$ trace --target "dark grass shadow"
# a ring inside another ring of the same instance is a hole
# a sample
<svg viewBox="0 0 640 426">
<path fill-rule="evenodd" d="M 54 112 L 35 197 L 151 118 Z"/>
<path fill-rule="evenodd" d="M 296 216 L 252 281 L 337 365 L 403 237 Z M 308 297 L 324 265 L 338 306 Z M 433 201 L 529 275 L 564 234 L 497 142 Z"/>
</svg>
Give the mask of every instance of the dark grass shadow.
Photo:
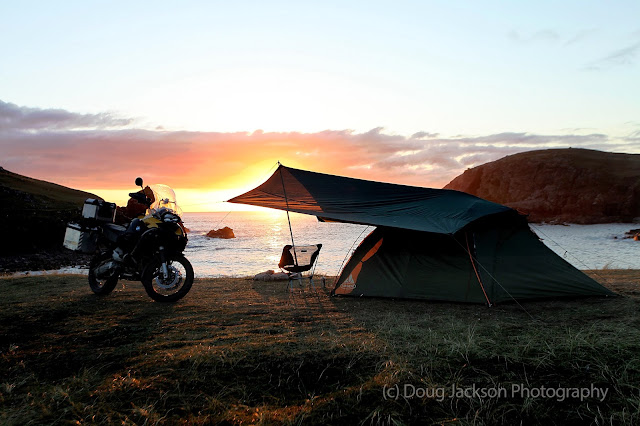
<svg viewBox="0 0 640 426">
<path fill-rule="evenodd" d="M 107 298 L 91 294 L 84 278 L 34 278 L 3 282 L 6 297 L 0 301 L 0 387 L 0 423 L 17 424 L 67 423 L 71 422 L 172 424 L 259 423 L 442 423 L 454 419 L 469 423 L 508 424 L 529 418 L 538 423 L 570 423 L 579 417 L 603 423 L 606 416 L 619 424 L 637 420 L 640 393 L 634 393 L 640 378 L 637 357 L 640 342 L 637 299 L 534 302 L 523 304 L 529 315 L 513 304 L 494 307 L 385 299 L 329 298 L 329 289 L 295 295 L 301 307 L 291 306 L 286 283 L 267 283 L 236 279 L 197 280 L 190 294 L 177 304 L 165 305 L 150 301 L 139 283 L 124 282 Z M 405 383 L 426 387 L 509 384 L 518 382 L 533 384 L 585 385 L 589 383 L 610 387 L 612 397 L 604 402 L 575 400 L 454 398 L 438 401 L 431 398 L 388 399 L 383 389 Z"/>
<path fill-rule="evenodd" d="M 584 422 L 617 422 L 631 424 L 640 418 L 637 404 L 640 400 L 637 384 L 640 377 L 636 354 L 640 347 L 640 299 L 633 295 L 638 292 L 640 273 L 611 273 L 617 289 L 624 297 L 600 297 L 530 301 L 497 305 L 492 308 L 478 305 L 371 298 L 336 298 L 330 299 L 337 309 L 343 309 L 359 324 L 378 339 L 386 349 L 386 354 L 394 366 L 380 373 L 389 379 L 385 385 L 413 386 L 425 389 L 444 389 L 448 396 L 442 403 L 430 398 L 409 398 L 391 401 L 382 399 L 384 385 L 371 388 L 369 398 L 378 404 L 373 418 L 384 418 L 411 423 L 423 419 L 440 422 L 455 418 L 461 421 L 495 424 L 510 424 L 523 422 L 576 424 Z M 522 385 L 530 389 L 571 387 L 608 389 L 608 398 L 529 398 L 518 395 L 501 399 L 474 395 L 460 398 L 451 397 L 453 385 L 462 388 L 492 389 Z M 314 410 L 313 417 L 317 419 L 328 416 L 337 404 L 333 401 L 324 407 Z"/>
<path fill-rule="evenodd" d="M 13 348 L 11 359 L 30 371 L 36 380 L 53 381 L 80 374 L 82 369 L 99 363 L 105 374 L 133 365 L 133 359 L 144 350 L 145 343 L 161 331 L 162 321 L 174 315 L 174 306 L 163 306 L 144 298 L 140 291 L 122 290 L 121 285 L 111 296 L 96 296 L 90 292 L 88 285 L 74 278 L 70 287 L 65 281 L 56 282 L 58 291 L 50 289 L 41 292 L 34 288 L 21 303 L 12 303 L 9 309 L 3 309 L 0 315 L 0 321 L 4 326 L 0 338 L 0 346 L 6 355 L 9 348 Z M 13 370 L 10 359 L 4 372 L 10 377 Z M 127 287 L 135 283 L 124 283 Z"/>
</svg>

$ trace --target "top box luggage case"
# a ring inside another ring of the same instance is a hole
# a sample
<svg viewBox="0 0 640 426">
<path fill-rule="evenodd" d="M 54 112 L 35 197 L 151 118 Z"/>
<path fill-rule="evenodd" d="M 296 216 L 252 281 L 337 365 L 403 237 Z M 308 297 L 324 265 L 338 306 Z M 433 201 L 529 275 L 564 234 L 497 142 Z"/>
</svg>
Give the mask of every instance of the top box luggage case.
<svg viewBox="0 0 640 426">
<path fill-rule="evenodd" d="M 115 219 L 116 205 L 113 203 L 106 202 L 101 200 L 91 199 L 87 199 L 84 204 L 82 214 L 83 218 L 100 222 L 113 223 Z"/>
</svg>

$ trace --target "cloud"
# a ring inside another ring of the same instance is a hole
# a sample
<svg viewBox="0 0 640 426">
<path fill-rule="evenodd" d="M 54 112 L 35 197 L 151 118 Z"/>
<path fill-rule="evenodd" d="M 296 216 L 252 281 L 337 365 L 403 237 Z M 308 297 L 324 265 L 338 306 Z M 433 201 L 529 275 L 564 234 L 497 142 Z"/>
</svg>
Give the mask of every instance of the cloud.
<svg viewBox="0 0 640 426">
<path fill-rule="evenodd" d="M 529 35 L 521 35 L 519 31 L 514 30 L 510 31 L 507 35 L 513 41 L 519 43 L 526 44 L 538 42 L 555 42 L 560 40 L 560 36 L 556 31 L 549 29 L 545 29 L 543 30 L 537 31 Z"/>
<path fill-rule="evenodd" d="M 592 36 L 593 34 L 597 33 L 597 30 L 593 29 L 585 29 L 587 30 L 582 30 L 578 32 L 573 36 L 566 41 L 565 41 L 564 45 L 567 46 L 582 42 Z"/>
<path fill-rule="evenodd" d="M 23 107 L 11 103 L 7 103 L 0 100 L 0 130 L 13 129 L 30 130 L 53 129 L 61 130 L 66 129 L 99 128 L 106 128 L 123 127 L 132 124 L 134 120 L 129 118 L 128 119 L 118 118 L 109 113 L 89 114 L 79 114 L 60 109 L 43 109 Z"/>
<path fill-rule="evenodd" d="M 411 139 L 426 139 L 437 138 L 439 135 L 439 133 L 430 133 L 421 131 L 421 132 L 414 133 L 411 137 Z"/>
<path fill-rule="evenodd" d="M 1 103 L 0 109 L 3 122 L 12 124 L 0 127 L 0 165 L 11 171 L 77 188 L 129 188 L 133 177 L 141 175 L 149 182 L 163 182 L 178 188 L 202 188 L 229 189 L 238 188 L 239 182 L 252 183 L 257 177 L 249 169 L 265 172 L 277 161 L 289 166 L 366 179 L 440 188 L 466 169 L 519 152 L 538 149 L 576 147 L 637 152 L 637 134 L 617 139 L 601 133 L 545 135 L 522 132 L 506 132 L 486 135 L 443 137 L 435 133 L 419 132 L 410 136 L 386 134 L 383 128 L 375 128 L 367 132 L 358 133 L 351 130 L 327 130 L 313 133 L 291 132 L 237 132 L 233 133 L 147 130 L 122 127 L 132 120 L 114 118 L 107 114 L 83 115 L 60 110 L 42 110 Z"/>
<path fill-rule="evenodd" d="M 548 29 L 544 29 L 527 35 L 523 35 L 514 29 L 507 34 L 508 38 L 517 44 L 524 45 L 544 43 L 559 43 L 568 48 L 573 45 L 583 42 L 598 32 L 596 29 L 587 29 L 581 30 L 569 37 L 564 37 L 554 30 Z M 590 71 L 598 71 L 610 68 L 622 66 L 627 66 L 635 64 L 640 48 L 640 30 L 629 35 L 632 42 L 624 47 L 614 50 L 604 56 L 585 65 L 582 69 Z"/>
<path fill-rule="evenodd" d="M 640 50 L 640 42 L 636 42 L 636 43 L 621 49 L 615 51 L 602 58 L 592 62 L 585 67 L 586 70 L 596 71 L 619 66 L 626 66 L 634 64 Z"/>
</svg>

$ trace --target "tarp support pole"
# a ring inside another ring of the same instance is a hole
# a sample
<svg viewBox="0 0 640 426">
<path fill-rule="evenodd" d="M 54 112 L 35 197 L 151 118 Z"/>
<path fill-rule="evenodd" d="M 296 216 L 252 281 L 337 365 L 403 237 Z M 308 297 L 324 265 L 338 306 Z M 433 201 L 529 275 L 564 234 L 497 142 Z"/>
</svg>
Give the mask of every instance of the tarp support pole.
<svg viewBox="0 0 640 426">
<path fill-rule="evenodd" d="M 467 249 L 470 259 L 473 268 L 476 276 L 484 295 L 488 305 L 488 307 L 492 307 L 492 304 L 489 299 L 485 289 L 478 271 L 476 267 L 475 262 L 471 253 L 469 243 L 468 236 L 468 232 L 465 232 L 465 238 Z"/>
<path fill-rule="evenodd" d="M 291 223 L 289 213 L 289 208 L 287 195 L 284 180 L 282 173 L 282 169 L 283 165 L 278 162 L 278 163 L 280 167 L 280 173 L 283 191 L 285 199 L 286 205 L 286 210 L 292 245 L 293 253 L 294 257 L 295 265 L 298 266 L 297 254 L 296 253 L 294 240 Z"/>
</svg>

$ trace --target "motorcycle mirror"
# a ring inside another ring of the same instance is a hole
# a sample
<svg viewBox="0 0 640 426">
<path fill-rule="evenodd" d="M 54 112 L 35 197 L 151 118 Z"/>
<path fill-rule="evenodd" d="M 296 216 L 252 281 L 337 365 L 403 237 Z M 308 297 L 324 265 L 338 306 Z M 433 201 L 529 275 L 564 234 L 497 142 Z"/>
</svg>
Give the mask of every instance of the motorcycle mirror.
<svg viewBox="0 0 640 426">
<path fill-rule="evenodd" d="M 137 177 L 135 180 L 135 185 L 138 186 L 143 187 L 143 179 L 141 177 Z"/>
</svg>

